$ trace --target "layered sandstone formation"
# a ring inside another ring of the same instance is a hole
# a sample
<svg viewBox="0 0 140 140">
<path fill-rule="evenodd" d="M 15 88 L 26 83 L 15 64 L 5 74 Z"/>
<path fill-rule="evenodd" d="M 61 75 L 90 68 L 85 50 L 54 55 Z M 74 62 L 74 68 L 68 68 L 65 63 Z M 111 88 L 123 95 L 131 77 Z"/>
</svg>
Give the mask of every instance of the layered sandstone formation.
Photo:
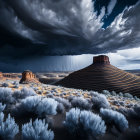
<svg viewBox="0 0 140 140">
<path fill-rule="evenodd" d="M 95 57 L 94 56 L 93 62 L 94 63 L 85 68 L 70 74 L 69 76 L 56 83 L 56 85 L 61 85 L 70 88 L 75 88 L 79 89 L 92 90 L 100 92 L 103 90 L 115 91 L 117 92 L 130 93 L 139 97 L 140 97 L 140 77 L 130 73 L 126 72 L 111 65 L 107 56 L 103 55 Z"/>
<path fill-rule="evenodd" d="M 34 75 L 31 71 L 27 70 L 22 73 L 22 77 L 20 81 L 20 83 L 24 84 L 35 83 L 40 83 L 36 77 L 35 74 Z"/>
</svg>

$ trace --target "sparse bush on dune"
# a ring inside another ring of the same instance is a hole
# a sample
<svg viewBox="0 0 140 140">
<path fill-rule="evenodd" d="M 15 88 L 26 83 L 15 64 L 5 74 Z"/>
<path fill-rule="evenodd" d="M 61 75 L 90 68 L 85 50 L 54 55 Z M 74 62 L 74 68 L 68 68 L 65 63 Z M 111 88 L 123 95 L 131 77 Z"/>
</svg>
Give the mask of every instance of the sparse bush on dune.
<svg viewBox="0 0 140 140">
<path fill-rule="evenodd" d="M 23 88 L 20 90 L 16 90 L 13 92 L 13 96 L 15 99 L 16 100 L 24 99 L 25 98 L 30 96 L 34 96 L 37 95 L 35 91 L 33 89 L 29 88 Z"/>
<path fill-rule="evenodd" d="M 74 97 L 71 101 L 72 106 L 75 107 L 82 109 L 90 110 L 92 106 L 92 104 L 87 101 L 89 100 L 82 98 L 84 97 Z"/>
<path fill-rule="evenodd" d="M 107 99 L 105 95 L 101 94 L 97 94 L 96 96 L 92 96 L 92 99 L 91 100 L 93 104 L 93 108 L 99 110 L 101 108 L 109 108 L 110 106 L 110 104 Z"/>
<path fill-rule="evenodd" d="M 10 117 L 12 116 L 8 115 L 8 117 L 4 122 L 4 115 L 1 111 L 0 116 L 0 139 L 3 140 L 13 140 L 15 136 L 16 136 L 19 131 L 19 128 L 17 124 L 16 124 L 14 119 Z"/>
<path fill-rule="evenodd" d="M 106 123 L 110 124 L 115 125 L 118 130 L 121 131 L 125 131 L 128 127 L 128 122 L 125 116 L 122 114 L 116 111 L 114 111 L 110 109 L 105 109 L 101 108 L 100 111 L 101 115 L 106 122 Z"/>
<path fill-rule="evenodd" d="M 97 136 L 105 134 L 106 128 L 105 123 L 100 116 L 93 113 L 89 111 L 81 111 L 81 110 L 76 108 L 72 108 L 69 112 L 66 113 L 66 119 L 64 123 L 64 124 L 69 131 L 71 133 L 77 135 L 84 136 L 86 136 L 84 135 L 89 136 L 89 135 L 95 138 Z"/>
<path fill-rule="evenodd" d="M 43 120 L 40 120 L 36 119 L 33 123 L 31 119 L 30 122 L 26 124 L 25 123 L 22 127 L 22 140 L 52 140 L 54 139 L 54 135 L 53 131 L 49 130 L 48 129 L 48 124 L 45 123 L 45 120 L 41 121 Z"/>
<path fill-rule="evenodd" d="M 0 102 L 7 104 L 11 104 L 14 103 L 14 97 L 13 99 L 12 94 L 13 92 L 11 88 L 6 88 L 0 87 Z"/>
</svg>

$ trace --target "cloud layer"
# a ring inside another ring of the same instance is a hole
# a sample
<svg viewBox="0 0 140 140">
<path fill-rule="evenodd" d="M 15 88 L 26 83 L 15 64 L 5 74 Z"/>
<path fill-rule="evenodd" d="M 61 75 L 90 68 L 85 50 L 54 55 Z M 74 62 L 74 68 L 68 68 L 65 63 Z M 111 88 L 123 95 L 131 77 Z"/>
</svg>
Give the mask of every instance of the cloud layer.
<svg viewBox="0 0 140 140">
<path fill-rule="evenodd" d="M 125 9 L 121 14 L 117 16 L 113 22 L 108 28 L 104 29 L 102 28 L 103 24 L 103 18 L 111 13 L 115 6 L 117 2 L 116 0 L 111 0 L 107 8 L 107 13 L 105 7 L 102 7 L 98 16 L 96 11 L 95 13 L 94 2 L 90 0 L 39 0 L 4 0 L 6 1 L 0 0 L 1 5 L 0 8 L 0 19 L 1 36 L 0 34 L 1 42 L 1 55 L 6 55 L 6 50 L 11 47 L 15 52 L 15 54 L 9 52 L 9 56 L 14 57 L 28 56 L 35 55 L 58 55 L 89 54 L 93 54 L 111 52 L 121 49 L 125 49 L 139 46 L 140 28 L 138 22 L 140 19 L 140 4 L 139 2 L 134 6 Z"/>
</svg>

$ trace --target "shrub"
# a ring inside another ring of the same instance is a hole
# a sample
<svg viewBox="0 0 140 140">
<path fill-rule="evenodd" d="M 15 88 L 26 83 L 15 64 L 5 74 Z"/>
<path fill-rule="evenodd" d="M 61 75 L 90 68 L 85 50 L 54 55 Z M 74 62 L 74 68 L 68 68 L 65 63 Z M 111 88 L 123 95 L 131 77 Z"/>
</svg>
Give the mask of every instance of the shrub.
<svg viewBox="0 0 140 140">
<path fill-rule="evenodd" d="M 133 97 L 131 94 L 127 93 L 126 93 L 125 92 L 124 97 L 130 98 L 134 98 Z"/>
<path fill-rule="evenodd" d="M 41 121 L 43 120 L 40 120 L 36 119 L 33 123 L 31 119 L 30 122 L 26 124 L 25 123 L 22 127 L 22 140 L 52 140 L 54 139 L 54 135 L 53 131 L 49 130 L 48 129 L 48 124 L 45 123 L 45 120 Z"/>
<path fill-rule="evenodd" d="M 66 113 L 66 122 L 65 120 L 64 124 L 68 129 L 71 133 L 81 134 L 80 135 L 86 134 L 87 136 L 90 135 L 93 137 L 95 137 L 99 135 L 103 135 L 105 133 L 106 129 L 105 123 L 101 118 L 100 116 L 93 113 L 89 111 L 80 111 L 80 109 L 76 109 L 72 108 L 69 112 Z"/>
<path fill-rule="evenodd" d="M 36 94 L 36 93 L 33 89 L 29 88 L 23 88 L 20 90 L 15 90 L 13 94 L 13 96 L 15 99 L 16 100 L 23 99 L 29 96 L 35 96 Z"/>
<path fill-rule="evenodd" d="M 9 84 L 8 83 L 4 83 L 3 82 L 2 87 L 9 87 Z"/>
<path fill-rule="evenodd" d="M 66 99 L 58 97 L 53 98 L 58 102 L 63 104 L 63 106 L 67 109 L 69 109 L 71 107 L 71 103 Z"/>
<path fill-rule="evenodd" d="M 14 103 L 14 97 L 13 99 L 12 94 L 13 92 L 11 88 L 0 88 L 0 102 L 8 104 Z"/>
<path fill-rule="evenodd" d="M 107 90 L 103 90 L 102 93 L 106 95 L 110 95 L 110 92 Z"/>
<path fill-rule="evenodd" d="M 49 98 L 43 98 L 41 102 L 40 101 L 37 107 L 37 114 L 41 115 L 39 116 L 50 115 L 56 115 L 57 111 L 56 111 L 58 103 L 58 102 L 53 99 Z"/>
<path fill-rule="evenodd" d="M 48 93 L 46 96 L 48 97 L 46 98 L 53 98 L 54 97 L 52 93 Z"/>
<path fill-rule="evenodd" d="M 12 112 L 14 116 L 19 117 L 24 117 L 22 116 L 31 117 L 33 115 L 37 115 L 36 112 L 37 109 L 36 109 L 39 103 L 40 101 L 41 103 L 41 97 L 37 96 L 31 96 L 29 97 L 28 97 L 22 100 L 21 103 L 16 105 L 15 108 L 13 108 Z"/>
<path fill-rule="evenodd" d="M 64 105 L 62 103 L 58 103 L 57 108 L 57 112 L 60 113 L 64 113 L 65 109 Z"/>
<path fill-rule="evenodd" d="M 73 108 L 68 112 L 66 114 L 66 120 L 64 122 L 65 127 L 66 126 L 69 131 L 69 132 L 73 133 L 77 132 L 80 128 L 79 127 L 79 123 L 80 113 L 81 113 L 80 109 L 76 108 L 77 109 Z"/>
<path fill-rule="evenodd" d="M 3 112 L 6 106 L 4 103 L 4 106 L 1 102 L 0 105 L 0 112 Z"/>
<path fill-rule="evenodd" d="M 82 109 L 85 109 L 90 110 L 92 106 L 93 105 L 89 103 L 88 100 L 81 97 L 74 97 L 71 101 L 72 106 L 75 107 Z"/>
<path fill-rule="evenodd" d="M 12 110 L 13 114 L 14 115 L 18 117 L 22 117 L 23 115 L 27 117 L 36 116 L 44 117 L 46 115 L 55 115 L 56 113 L 57 105 L 57 101 L 53 100 L 55 99 L 47 98 L 43 98 L 39 96 L 32 96 L 28 97 L 22 100 L 20 104 L 19 104 Z"/>
<path fill-rule="evenodd" d="M 4 114 L 2 113 L 0 113 L 0 138 L 3 140 L 13 140 L 15 136 L 19 132 L 19 128 L 15 122 L 16 121 L 12 118 L 11 117 L 9 114 L 8 117 L 4 123 Z"/>
<path fill-rule="evenodd" d="M 100 112 L 103 118 L 106 122 L 110 124 L 114 124 L 118 130 L 119 129 L 121 131 L 123 131 L 127 129 L 128 127 L 128 122 L 124 115 L 116 111 L 114 111 L 110 109 L 105 109 L 101 108 Z"/>
<path fill-rule="evenodd" d="M 101 108 L 109 108 L 110 106 L 110 104 L 105 96 L 106 95 L 100 94 L 95 95 L 97 96 L 93 96 L 91 100 L 93 104 L 93 108 L 97 109 L 98 110 Z"/>
</svg>

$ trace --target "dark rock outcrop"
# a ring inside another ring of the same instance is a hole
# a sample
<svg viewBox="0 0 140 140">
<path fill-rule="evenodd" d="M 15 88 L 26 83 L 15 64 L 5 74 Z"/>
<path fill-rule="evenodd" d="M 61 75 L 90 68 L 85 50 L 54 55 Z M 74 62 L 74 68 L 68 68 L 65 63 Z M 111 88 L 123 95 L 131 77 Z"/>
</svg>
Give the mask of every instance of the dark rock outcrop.
<svg viewBox="0 0 140 140">
<path fill-rule="evenodd" d="M 70 88 L 75 88 L 79 89 L 92 90 L 100 92 L 103 90 L 115 91 L 117 92 L 130 93 L 139 97 L 140 97 L 140 77 L 122 70 L 115 67 L 110 64 L 109 59 L 107 56 L 102 55 L 100 56 L 94 57 L 93 62 L 94 63 L 85 68 L 75 72 L 71 73 L 70 75 L 56 83 L 56 85 L 61 85 Z"/>
<path fill-rule="evenodd" d="M 35 83 L 40 83 L 36 77 L 35 74 L 34 75 L 31 71 L 27 70 L 22 73 L 22 77 L 20 81 L 20 83 L 24 84 Z"/>
</svg>

